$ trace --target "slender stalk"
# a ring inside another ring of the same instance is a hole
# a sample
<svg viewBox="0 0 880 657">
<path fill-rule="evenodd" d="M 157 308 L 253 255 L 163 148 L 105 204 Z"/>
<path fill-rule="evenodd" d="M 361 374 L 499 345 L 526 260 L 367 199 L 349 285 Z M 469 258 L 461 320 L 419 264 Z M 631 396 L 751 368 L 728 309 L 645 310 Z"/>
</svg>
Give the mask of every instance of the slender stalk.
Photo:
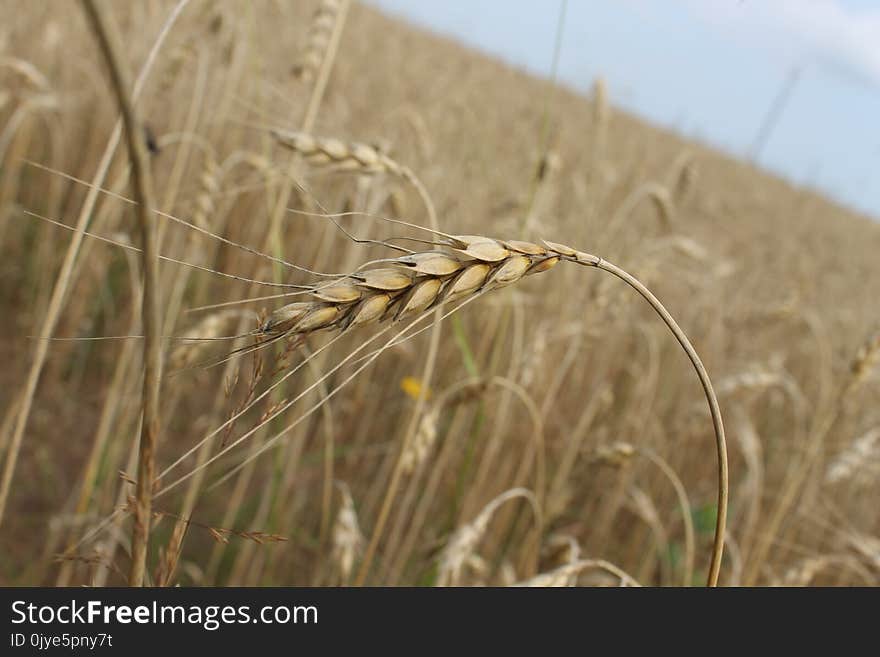
<svg viewBox="0 0 880 657">
<path fill-rule="evenodd" d="M 409 443 L 412 439 L 425 404 L 427 393 L 427 383 L 435 367 L 440 335 L 439 326 L 438 309 L 435 313 L 435 321 L 432 332 L 430 344 L 422 375 L 422 385 L 416 401 L 416 407 L 412 415 L 404 440 L 401 442 L 395 464 L 372 535 L 361 563 L 355 582 L 355 586 L 359 587 L 364 585 L 381 536 L 391 511 L 391 507 L 404 472 L 404 454 Z"/>
<path fill-rule="evenodd" d="M 659 300 L 639 281 L 630 274 L 611 263 L 599 257 L 580 253 L 575 261 L 588 266 L 593 266 L 613 274 L 634 288 L 652 307 L 672 332 L 686 353 L 698 375 L 708 403 L 715 433 L 718 464 L 718 482 L 716 526 L 710 565 L 707 581 L 708 586 L 717 586 L 723 552 L 728 500 L 728 464 L 726 443 L 723 424 L 717 398 L 706 370 L 696 351 L 685 334 Z"/>
<path fill-rule="evenodd" d="M 129 586 L 143 586 L 152 506 L 152 486 L 155 468 L 155 452 L 160 430 L 159 417 L 161 367 L 161 315 L 158 284 L 158 259 L 156 229 L 151 217 L 154 206 L 151 174 L 148 156 L 133 103 L 127 91 L 129 87 L 128 76 L 120 56 L 121 49 L 115 29 L 94 0 L 82 0 L 83 9 L 94 32 L 108 68 L 124 125 L 131 166 L 134 194 L 141 234 L 144 283 L 142 301 L 142 318 L 144 334 L 143 419 L 139 445 L 138 470 L 132 540 Z"/>
<path fill-rule="evenodd" d="M 552 62 L 549 79 L 552 86 L 552 92 L 544 97 L 541 132 L 538 144 L 540 159 L 536 166 L 529 184 L 528 200 L 526 204 L 520 229 L 527 230 L 531 225 L 540 183 L 540 172 L 549 150 L 551 131 L 551 104 L 556 101 L 559 92 L 558 77 L 559 62 L 561 53 L 568 4 L 568 0 L 561 0 L 559 10 L 556 29 Z"/>
<path fill-rule="evenodd" d="M 363 586 L 365 582 L 388 518 L 402 478 L 404 453 L 414 436 L 425 407 L 429 385 L 435 369 L 441 333 L 442 310 L 438 309 L 434 314 L 434 321 L 427 354 L 420 381 L 421 385 L 411 417 L 404 438 L 399 447 L 393 471 L 369 542 L 355 581 L 355 586 Z M 404 178 L 415 188 L 427 211 L 432 230 L 439 230 L 439 223 L 433 202 L 426 188 L 417 176 L 410 169 L 404 169 Z"/>
<path fill-rule="evenodd" d="M 692 586 L 692 581 L 695 547 L 693 522 L 690 512 L 691 506 L 685 489 L 680 479 L 668 462 L 652 450 L 648 448 L 639 448 L 639 452 L 657 466 L 672 485 L 678 500 L 682 515 L 685 534 L 685 553 L 683 579 L 683 586 L 688 587 Z"/>
</svg>

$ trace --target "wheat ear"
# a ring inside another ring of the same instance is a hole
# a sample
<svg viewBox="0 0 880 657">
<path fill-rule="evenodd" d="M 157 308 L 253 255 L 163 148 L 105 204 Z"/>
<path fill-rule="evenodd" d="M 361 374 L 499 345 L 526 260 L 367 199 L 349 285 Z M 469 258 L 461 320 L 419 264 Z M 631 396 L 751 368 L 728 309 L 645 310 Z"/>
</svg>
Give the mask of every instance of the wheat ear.
<svg viewBox="0 0 880 657">
<path fill-rule="evenodd" d="M 476 555 L 477 548 L 487 529 L 494 513 L 504 502 L 521 497 L 529 502 L 534 510 L 537 521 L 540 526 L 541 515 L 539 506 L 532 492 L 523 488 L 513 488 L 499 495 L 488 503 L 472 522 L 463 525 L 454 531 L 439 557 L 437 586 L 459 586 L 465 568 Z"/>
<path fill-rule="evenodd" d="M 340 578 L 340 584 L 345 585 L 349 580 L 354 566 L 355 560 L 363 550 L 364 538 L 360 528 L 354 503 L 348 486 L 341 482 L 337 482 L 342 500 L 332 531 L 333 542 L 332 551 L 332 557 Z"/>
<path fill-rule="evenodd" d="M 519 241 L 502 241 L 480 236 L 440 234 L 439 242 L 446 248 L 385 260 L 386 267 L 360 270 L 346 277 L 319 284 L 312 291 L 313 301 L 290 304 L 273 312 L 257 332 L 273 337 L 304 334 L 326 329 L 346 329 L 373 324 L 389 319 L 397 320 L 421 313 L 432 307 L 512 284 L 529 274 L 546 271 L 562 260 L 603 270 L 623 280 L 644 298 L 667 325 L 689 358 L 701 382 L 709 408 L 715 434 L 718 464 L 717 518 L 708 581 L 709 586 L 717 585 L 721 562 L 728 501 L 728 471 L 726 442 L 720 410 L 711 381 L 698 355 L 685 334 L 659 300 L 639 281 L 630 274 L 602 258 L 563 245 L 544 241 L 543 246 Z"/>
<path fill-rule="evenodd" d="M 875 462 L 880 462 L 880 426 L 873 428 L 855 439 L 830 463 L 826 470 L 825 477 L 825 483 L 835 484 L 852 478 L 868 465 Z"/>
<path fill-rule="evenodd" d="M 438 225 L 437 214 L 430 196 L 423 184 L 411 169 L 397 162 L 376 146 L 358 142 L 346 142 L 338 139 L 318 136 L 303 132 L 272 129 L 271 133 L 278 143 L 301 155 L 305 162 L 314 167 L 331 166 L 334 170 L 351 171 L 369 174 L 384 173 L 398 177 L 410 184 L 417 192 L 426 208 L 432 228 L 436 229 Z"/>
<path fill-rule="evenodd" d="M 326 55 L 341 8 L 341 0 L 322 0 L 313 17 L 309 30 L 307 44 L 302 53 L 300 63 L 295 66 L 293 70 L 294 76 L 304 82 L 312 82 Z"/>
</svg>

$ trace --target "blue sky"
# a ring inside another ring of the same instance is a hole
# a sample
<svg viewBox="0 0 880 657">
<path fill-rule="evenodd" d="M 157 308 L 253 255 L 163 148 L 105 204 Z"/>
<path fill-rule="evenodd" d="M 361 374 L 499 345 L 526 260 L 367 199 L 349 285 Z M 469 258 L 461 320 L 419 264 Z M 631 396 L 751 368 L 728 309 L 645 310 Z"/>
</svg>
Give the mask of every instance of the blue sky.
<svg viewBox="0 0 880 657">
<path fill-rule="evenodd" d="M 587 92 L 596 76 L 605 77 L 613 103 L 645 118 L 743 157 L 749 154 L 766 112 L 793 70 L 798 70 L 797 81 L 776 127 L 757 159 L 759 164 L 799 184 L 809 184 L 845 204 L 880 218 L 880 0 L 568 0 L 558 76 L 565 85 Z M 442 34 L 449 35 L 544 77 L 550 75 L 561 0 L 368 0 L 371 4 Z"/>
</svg>

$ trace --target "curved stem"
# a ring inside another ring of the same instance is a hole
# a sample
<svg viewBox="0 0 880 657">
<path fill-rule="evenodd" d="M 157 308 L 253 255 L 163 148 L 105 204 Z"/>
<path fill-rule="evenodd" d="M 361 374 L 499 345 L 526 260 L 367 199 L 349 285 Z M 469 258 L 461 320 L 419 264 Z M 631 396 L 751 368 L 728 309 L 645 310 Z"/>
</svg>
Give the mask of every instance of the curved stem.
<svg viewBox="0 0 880 657">
<path fill-rule="evenodd" d="M 570 261 L 604 270 L 620 278 L 637 291 L 652 307 L 672 332 L 690 360 L 699 378 L 707 400 L 713 424 L 716 442 L 718 465 L 717 513 L 714 540 L 707 582 L 708 586 L 717 586 L 723 552 L 724 540 L 728 501 L 728 467 L 727 450 L 724 429 L 718 402 L 708 374 L 696 351 L 683 331 L 658 299 L 639 281 L 627 272 L 613 264 L 597 256 L 578 252 L 565 258 Z"/>
<path fill-rule="evenodd" d="M 692 579 L 695 549 L 695 544 L 693 523 L 690 513 L 690 503 L 685 489 L 680 479 L 666 460 L 649 448 L 640 448 L 637 450 L 653 463 L 661 471 L 671 484 L 677 497 L 682 514 L 685 534 L 685 564 L 683 576 L 683 586 L 688 587 L 692 585 Z"/>
</svg>

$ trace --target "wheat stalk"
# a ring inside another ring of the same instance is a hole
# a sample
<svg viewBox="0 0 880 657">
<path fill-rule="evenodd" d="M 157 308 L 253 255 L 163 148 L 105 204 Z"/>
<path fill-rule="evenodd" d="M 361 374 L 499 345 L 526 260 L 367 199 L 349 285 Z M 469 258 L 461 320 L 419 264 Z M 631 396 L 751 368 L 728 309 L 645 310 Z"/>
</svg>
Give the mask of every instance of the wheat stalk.
<svg viewBox="0 0 880 657">
<path fill-rule="evenodd" d="M 143 585 L 150 526 L 155 453 L 159 437 L 159 412 L 162 350 L 161 345 L 161 328 L 162 324 L 158 284 L 158 249 L 156 227 L 152 214 L 154 204 L 150 166 L 145 145 L 141 135 L 141 124 L 136 114 L 129 92 L 128 74 L 121 62 L 119 37 L 94 0 L 83 0 L 83 7 L 97 39 L 109 70 L 125 128 L 141 232 L 143 273 L 142 319 L 144 331 L 143 415 L 139 447 L 138 478 L 132 542 L 132 559 L 129 581 L 130 586 Z"/>
<path fill-rule="evenodd" d="M 596 449 L 594 457 L 595 461 L 604 465 L 620 468 L 627 466 L 636 454 L 641 454 L 659 468 L 674 488 L 682 514 L 685 531 L 685 553 L 683 579 L 683 587 L 691 586 L 694 556 L 694 535 L 693 522 L 691 516 L 691 505 L 684 487 L 680 479 L 668 462 L 651 449 L 638 447 L 624 441 L 616 441 L 608 445 L 601 445 Z M 635 496 L 635 501 L 638 507 L 641 500 L 638 491 Z M 652 504 L 648 500 L 648 504 L 641 504 L 645 509 Z M 644 514 L 646 518 L 651 514 Z"/>
</svg>

